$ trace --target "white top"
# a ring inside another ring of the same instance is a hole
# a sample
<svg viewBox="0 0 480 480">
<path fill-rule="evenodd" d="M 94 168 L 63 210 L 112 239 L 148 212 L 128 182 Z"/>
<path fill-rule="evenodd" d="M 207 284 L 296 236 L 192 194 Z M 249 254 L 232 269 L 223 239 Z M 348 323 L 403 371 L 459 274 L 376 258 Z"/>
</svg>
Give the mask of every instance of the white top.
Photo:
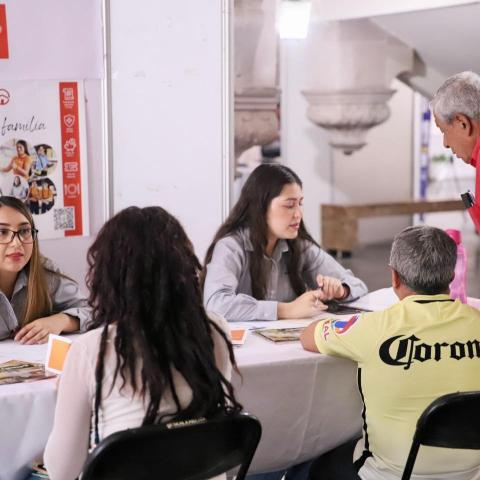
<svg viewBox="0 0 480 480">
<path fill-rule="evenodd" d="M 98 328 L 79 337 L 72 345 L 69 351 L 59 385 L 53 429 L 48 440 L 44 457 L 51 480 L 73 480 L 79 476 L 88 455 L 89 437 L 95 394 L 95 370 L 99 349 L 102 328 Z M 105 368 L 101 404 L 99 415 L 99 435 L 101 440 L 114 432 L 140 426 L 143 421 L 147 406 L 138 393 L 134 395 L 130 386 L 126 385 L 120 392 L 122 381 L 118 374 L 113 390 L 110 391 L 116 360 L 113 344 L 116 329 L 113 325 L 109 331 L 109 336 L 104 364 Z M 231 379 L 231 367 L 227 347 L 222 337 L 213 329 L 216 364 L 226 379 Z M 178 397 L 182 406 L 187 406 L 191 400 L 191 391 L 182 375 L 173 369 L 173 376 Z M 176 407 L 170 395 L 166 395 L 162 400 L 159 411 L 160 415 L 176 412 Z M 211 315 L 211 319 L 217 323 L 225 332 L 229 331 L 227 324 L 221 317 Z"/>
</svg>

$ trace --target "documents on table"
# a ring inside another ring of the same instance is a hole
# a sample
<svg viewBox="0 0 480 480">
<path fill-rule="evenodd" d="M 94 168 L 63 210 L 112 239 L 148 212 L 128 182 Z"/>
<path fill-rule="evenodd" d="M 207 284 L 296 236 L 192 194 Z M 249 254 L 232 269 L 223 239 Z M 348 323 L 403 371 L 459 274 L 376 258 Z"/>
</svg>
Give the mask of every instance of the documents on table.
<svg viewBox="0 0 480 480">
<path fill-rule="evenodd" d="M 56 376 L 52 373 L 46 372 L 43 364 L 39 363 L 34 363 L 26 361 L 16 360 L 11 360 L 0 364 L 0 385 L 3 385 L 41 380 Z"/>
<path fill-rule="evenodd" d="M 300 336 L 305 327 L 295 327 L 293 328 L 261 328 L 253 330 L 253 334 L 254 333 L 261 336 L 266 339 L 276 343 L 281 342 L 300 341 Z"/>
</svg>

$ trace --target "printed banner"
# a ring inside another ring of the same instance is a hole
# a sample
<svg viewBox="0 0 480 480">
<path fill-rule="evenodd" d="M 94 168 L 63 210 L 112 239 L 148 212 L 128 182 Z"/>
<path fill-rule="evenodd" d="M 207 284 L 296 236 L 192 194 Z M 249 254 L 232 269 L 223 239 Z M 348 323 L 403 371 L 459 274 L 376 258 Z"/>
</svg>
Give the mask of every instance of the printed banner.
<svg viewBox="0 0 480 480">
<path fill-rule="evenodd" d="M 83 86 L 81 82 L 30 81 L 0 82 L 0 193 L 17 197 L 26 203 L 33 215 L 41 239 L 56 238 L 89 234 L 86 143 L 85 134 L 85 120 Z"/>
<path fill-rule="evenodd" d="M 8 42 L 7 25 L 6 12 L 6 8 L 5 4 L 0 4 L 0 59 L 8 59 L 9 57 Z"/>
</svg>

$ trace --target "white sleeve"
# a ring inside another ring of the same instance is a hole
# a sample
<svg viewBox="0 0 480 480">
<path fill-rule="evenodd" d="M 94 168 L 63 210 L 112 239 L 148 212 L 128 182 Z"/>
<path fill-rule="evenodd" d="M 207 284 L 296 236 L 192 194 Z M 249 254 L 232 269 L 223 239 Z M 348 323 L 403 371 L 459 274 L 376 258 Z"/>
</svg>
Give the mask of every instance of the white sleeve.
<svg viewBox="0 0 480 480">
<path fill-rule="evenodd" d="M 212 328 L 212 336 L 214 344 L 215 363 L 220 371 L 227 380 L 231 381 L 232 371 L 232 367 L 229 355 L 229 351 L 226 342 L 219 332 Z M 223 317 L 209 312 L 209 318 L 224 332 L 228 339 L 230 339 L 230 329 L 226 321 Z"/>
<path fill-rule="evenodd" d="M 77 478 L 82 470 L 88 454 L 92 399 L 91 394 L 91 387 L 94 383 L 94 374 L 91 359 L 88 358 L 85 346 L 80 343 L 73 343 L 68 353 L 59 383 L 53 429 L 48 440 L 44 455 L 45 464 L 51 480 L 72 480 Z"/>
</svg>

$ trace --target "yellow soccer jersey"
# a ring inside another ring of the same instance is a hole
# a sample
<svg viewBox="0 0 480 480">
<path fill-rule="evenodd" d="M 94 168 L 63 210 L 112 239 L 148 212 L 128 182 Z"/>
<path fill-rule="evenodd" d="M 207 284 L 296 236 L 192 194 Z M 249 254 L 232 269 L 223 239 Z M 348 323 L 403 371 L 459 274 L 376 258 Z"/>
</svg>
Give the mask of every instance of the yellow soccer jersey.
<svg viewBox="0 0 480 480">
<path fill-rule="evenodd" d="M 361 479 L 388 478 L 400 478 L 406 461 L 418 418 L 427 406 L 439 396 L 452 392 L 480 390 L 480 311 L 451 299 L 446 295 L 416 295 L 407 297 L 386 310 L 358 315 L 345 319 L 329 319 L 319 323 L 315 330 L 315 342 L 320 352 L 350 359 L 358 363 L 358 383 L 364 404 L 364 466 L 360 470 Z M 422 478 L 451 479 L 473 478 L 472 471 L 480 467 L 480 453 L 475 451 L 441 449 L 430 447 L 421 447 L 415 466 L 414 473 Z"/>
</svg>

